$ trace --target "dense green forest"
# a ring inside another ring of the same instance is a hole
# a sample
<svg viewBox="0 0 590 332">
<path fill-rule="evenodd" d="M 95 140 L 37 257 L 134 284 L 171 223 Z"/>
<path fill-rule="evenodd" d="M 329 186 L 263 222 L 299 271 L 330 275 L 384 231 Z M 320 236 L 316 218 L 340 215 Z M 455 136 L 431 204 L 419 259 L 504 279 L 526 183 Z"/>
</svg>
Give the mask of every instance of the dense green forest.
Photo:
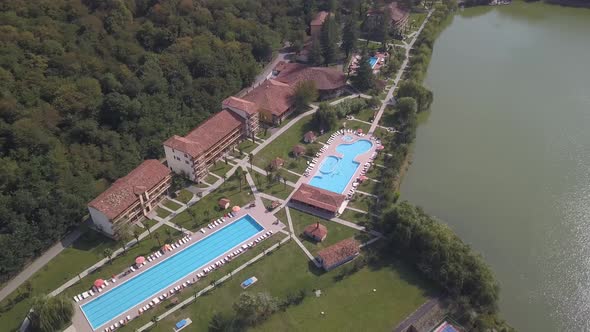
<svg viewBox="0 0 590 332">
<path fill-rule="evenodd" d="M 86 203 L 115 179 L 125 174 L 146 158 L 159 158 L 162 154 L 161 142 L 174 133 L 184 133 L 218 109 L 222 99 L 250 84 L 261 68 L 286 39 L 300 38 L 315 10 L 321 9 L 321 1 L 303 0 L 106 0 L 42 0 L 38 1 L 8 0 L 0 4 L 0 247 L 16 249 L 0 251 L 0 283 L 16 273 L 28 259 L 41 252 L 73 226 L 78 225 L 84 217 Z"/>
</svg>

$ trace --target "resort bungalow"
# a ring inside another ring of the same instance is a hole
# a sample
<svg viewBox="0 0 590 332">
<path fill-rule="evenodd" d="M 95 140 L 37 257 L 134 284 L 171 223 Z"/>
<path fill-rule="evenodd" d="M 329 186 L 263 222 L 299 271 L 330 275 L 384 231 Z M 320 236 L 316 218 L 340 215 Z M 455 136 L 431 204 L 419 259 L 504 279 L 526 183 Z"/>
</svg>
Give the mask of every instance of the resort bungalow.
<svg viewBox="0 0 590 332">
<path fill-rule="evenodd" d="M 399 5 L 397 0 L 386 5 L 379 9 L 373 9 L 368 11 L 367 15 L 367 19 L 373 24 L 379 24 L 386 10 L 387 11 L 391 20 L 390 24 L 396 31 L 403 32 L 407 29 L 408 22 L 409 16 L 409 11 L 403 8 Z"/>
<path fill-rule="evenodd" d="M 333 245 L 319 251 L 316 260 L 321 264 L 323 268 L 327 271 L 331 270 L 345 263 L 350 261 L 356 257 L 360 254 L 360 246 L 358 242 L 352 238 L 350 238 L 341 241 Z"/>
<path fill-rule="evenodd" d="M 316 134 L 312 131 L 309 131 L 304 134 L 303 139 L 304 142 L 309 144 L 310 143 L 314 143 L 317 138 Z"/>
<path fill-rule="evenodd" d="M 328 233 L 327 228 L 319 222 L 315 223 L 317 224 L 312 224 L 307 226 L 304 230 L 304 234 L 308 237 L 318 242 L 319 242 L 323 241 L 326 237 Z"/>
<path fill-rule="evenodd" d="M 167 191 L 171 184 L 171 175 L 169 169 L 157 160 L 146 160 L 124 177 L 117 180 L 106 190 L 88 204 L 88 209 L 92 220 L 95 227 L 102 232 L 112 237 L 116 237 L 117 229 L 121 225 L 140 221 L 145 218 L 167 194 Z"/>
<path fill-rule="evenodd" d="M 278 125 L 292 112 L 294 88 L 289 85 L 279 81 L 271 79 L 268 79 L 242 97 L 241 99 L 252 103 L 256 105 L 256 110 L 258 111 L 260 120 L 271 125 Z"/>
<path fill-rule="evenodd" d="M 313 211 L 319 212 L 321 214 L 326 214 L 329 216 L 333 216 L 339 213 L 345 200 L 345 196 L 323 189 L 312 186 L 304 183 L 300 185 L 300 186 L 291 197 L 291 202 L 294 203 L 294 207 L 298 207 L 298 205 L 309 208 Z"/>
<path fill-rule="evenodd" d="M 321 99 L 328 99 L 340 96 L 345 92 L 348 86 L 346 75 L 341 71 L 336 69 L 324 67 L 313 67 L 298 63 L 279 62 L 275 68 L 274 72 L 276 75 L 275 80 L 279 81 L 294 87 L 299 83 L 305 81 L 313 81 L 319 93 Z"/>
<path fill-rule="evenodd" d="M 225 109 L 212 116 L 200 125 L 183 137 L 175 135 L 167 140 L 163 143 L 168 167 L 174 172 L 178 174 L 183 175 L 195 182 L 199 182 L 207 176 L 209 167 L 224 155 L 248 135 L 248 126 L 246 120 L 238 114 L 228 109 Z"/>
</svg>

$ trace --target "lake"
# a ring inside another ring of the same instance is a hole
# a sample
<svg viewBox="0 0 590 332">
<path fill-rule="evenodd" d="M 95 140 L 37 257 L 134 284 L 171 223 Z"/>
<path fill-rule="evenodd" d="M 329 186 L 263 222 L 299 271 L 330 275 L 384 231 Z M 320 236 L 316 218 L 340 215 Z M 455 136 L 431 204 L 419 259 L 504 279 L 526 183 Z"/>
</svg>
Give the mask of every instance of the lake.
<svg viewBox="0 0 590 332">
<path fill-rule="evenodd" d="M 501 315 L 520 331 L 590 331 L 590 10 L 518 2 L 510 6 L 472 8 L 458 13 L 437 39 L 425 84 L 434 91 L 434 103 L 419 127 L 412 162 L 401 187 L 402 198 L 413 202 L 446 222 L 468 243 L 481 253 L 492 267 L 501 285 Z"/>
</svg>

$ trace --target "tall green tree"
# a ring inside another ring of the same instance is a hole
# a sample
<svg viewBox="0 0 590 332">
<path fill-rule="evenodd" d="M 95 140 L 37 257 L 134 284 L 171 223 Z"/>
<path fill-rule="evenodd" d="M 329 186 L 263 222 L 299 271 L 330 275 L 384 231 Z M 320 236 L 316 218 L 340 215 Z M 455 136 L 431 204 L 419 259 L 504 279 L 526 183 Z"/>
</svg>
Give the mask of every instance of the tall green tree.
<svg viewBox="0 0 590 332">
<path fill-rule="evenodd" d="M 310 103 L 318 99 L 319 93 L 314 81 L 308 80 L 310 81 L 302 81 L 297 84 L 293 97 L 293 106 L 296 113 L 300 113 L 308 108 Z"/>
<path fill-rule="evenodd" d="M 64 296 L 59 295 L 54 297 L 46 296 L 41 296 L 34 299 L 29 317 L 32 329 L 36 331 L 45 332 L 52 332 L 61 330 L 70 323 L 74 312 L 72 301 Z"/>
<path fill-rule="evenodd" d="M 338 25 L 333 15 L 329 15 L 324 22 L 322 26 L 320 37 L 320 41 L 322 50 L 322 55 L 324 59 L 324 63 L 327 64 L 334 63 L 338 58 L 339 52 L 338 43 L 340 40 L 340 34 Z"/>
<path fill-rule="evenodd" d="M 433 100 L 433 93 L 429 90 L 420 84 L 414 81 L 403 81 L 400 85 L 398 92 L 398 98 L 406 97 L 410 97 L 415 99 L 417 103 L 417 107 L 418 113 L 429 109 L 431 104 Z"/>
<path fill-rule="evenodd" d="M 319 106 L 318 110 L 314 113 L 312 118 L 312 122 L 318 131 L 325 131 L 323 132 L 330 131 L 336 129 L 338 123 L 338 119 L 336 113 L 332 107 L 328 103 L 322 102 Z"/>
<path fill-rule="evenodd" d="M 358 67 L 356 71 L 356 75 L 352 76 L 351 80 L 354 87 L 361 91 L 366 91 L 373 88 L 375 85 L 375 79 L 374 74 L 369 62 L 369 58 L 366 53 L 361 56 L 358 63 Z"/>
<path fill-rule="evenodd" d="M 356 49 L 359 36 L 358 26 L 356 20 L 352 16 L 348 16 L 346 20 L 344 26 L 342 34 L 342 42 L 341 47 L 345 54 L 347 59 L 351 53 Z"/>
<path fill-rule="evenodd" d="M 324 63 L 324 58 L 322 54 L 322 49 L 320 41 L 317 37 L 316 38 L 312 40 L 312 42 L 308 57 L 308 62 L 312 65 L 316 66 L 320 65 Z"/>
<path fill-rule="evenodd" d="M 279 303 L 277 299 L 273 297 L 267 292 L 254 294 L 246 292 L 240 294 L 237 302 L 233 306 L 235 312 L 238 319 L 248 325 L 252 325 L 265 320 L 273 313 L 277 311 Z"/>
</svg>

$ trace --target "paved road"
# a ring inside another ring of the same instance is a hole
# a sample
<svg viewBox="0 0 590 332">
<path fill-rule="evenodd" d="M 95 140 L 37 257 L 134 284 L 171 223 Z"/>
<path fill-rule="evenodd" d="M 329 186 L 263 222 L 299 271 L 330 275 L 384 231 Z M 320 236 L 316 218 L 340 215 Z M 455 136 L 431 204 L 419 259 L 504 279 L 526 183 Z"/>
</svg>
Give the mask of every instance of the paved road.
<svg viewBox="0 0 590 332">
<path fill-rule="evenodd" d="M 60 253 L 66 248 L 70 246 L 79 238 L 82 233 L 80 230 L 76 230 L 69 234 L 63 239 L 48 250 L 35 260 L 4 286 L 0 291 L 0 302 L 27 280 L 35 273 L 48 263 L 52 259 Z"/>
<path fill-rule="evenodd" d="M 369 134 L 373 134 L 379 123 L 383 113 L 387 105 L 387 101 L 389 101 L 393 96 L 393 94 L 409 62 L 410 51 L 418 37 L 434 10 L 431 10 L 420 27 L 417 31 L 412 40 L 405 49 L 407 49 L 405 53 L 406 57 L 397 73 L 396 77 L 392 86 L 389 90 L 386 97 L 379 110 L 369 130 Z"/>
</svg>

